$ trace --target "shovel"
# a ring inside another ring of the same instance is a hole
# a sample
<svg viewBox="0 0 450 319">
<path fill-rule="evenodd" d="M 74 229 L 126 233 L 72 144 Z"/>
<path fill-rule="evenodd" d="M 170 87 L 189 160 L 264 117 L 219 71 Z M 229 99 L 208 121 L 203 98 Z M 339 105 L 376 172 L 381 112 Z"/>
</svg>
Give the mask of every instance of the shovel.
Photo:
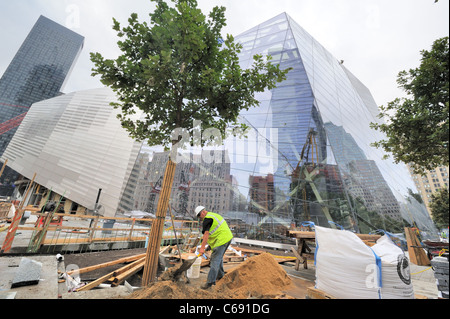
<svg viewBox="0 0 450 319">
<path fill-rule="evenodd" d="M 181 274 L 189 269 L 201 255 L 202 254 L 198 254 L 195 258 L 190 259 L 186 261 L 182 260 L 182 265 L 172 274 L 173 278 L 174 282 L 175 281 L 181 276 Z"/>
</svg>

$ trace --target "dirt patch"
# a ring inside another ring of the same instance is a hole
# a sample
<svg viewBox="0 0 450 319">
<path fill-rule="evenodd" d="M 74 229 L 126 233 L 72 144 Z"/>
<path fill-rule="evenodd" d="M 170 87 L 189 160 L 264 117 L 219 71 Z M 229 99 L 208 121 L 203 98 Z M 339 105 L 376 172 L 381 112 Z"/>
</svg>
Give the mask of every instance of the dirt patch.
<svg viewBox="0 0 450 319">
<path fill-rule="evenodd" d="M 269 253 L 265 253 L 247 259 L 245 262 L 229 271 L 217 284 L 209 289 L 205 290 L 190 286 L 183 282 L 175 282 L 168 280 L 161 280 L 153 284 L 147 288 L 142 289 L 129 296 L 130 299 L 235 299 L 258 298 L 292 298 L 281 292 L 284 289 L 288 288 L 291 284 L 291 279 L 284 270 Z M 161 279 L 168 278 L 163 275 Z"/>
</svg>

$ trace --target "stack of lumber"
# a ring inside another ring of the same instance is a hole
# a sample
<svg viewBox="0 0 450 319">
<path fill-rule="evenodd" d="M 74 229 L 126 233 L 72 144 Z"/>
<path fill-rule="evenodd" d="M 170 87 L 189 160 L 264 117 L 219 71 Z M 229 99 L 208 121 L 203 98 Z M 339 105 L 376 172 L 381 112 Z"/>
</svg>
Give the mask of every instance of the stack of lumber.
<svg viewBox="0 0 450 319">
<path fill-rule="evenodd" d="M 234 249 L 234 251 L 229 249 L 230 250 L 227 250 L 223 257 L 223 262 L 226 263 L 232 263 L 241 262 L 245 261 L 246 257 L 244 254 L 239 255 L 238 250 Z M 210 265 L 211 251 L 207 251 L 209 252 L 205 252 L 205 254 L 207 258 L 202 258 L 201 267 L 204 267 Z M 182 253 L 181 255 L 181 259 L 185 261 L 196 256 L 195 253 L 191 252 L 193 253 Z M 171 256 L 177 263 L 180 260 L 178 255 L 176 254 L 171 254 Z M 232 248 L 231 245 L 230 248 Z"/>
<path fill-rule="evenodd" d="M 128 264 L 95 280 L 81 287 L 76 289 L 76 291 L 87 291 L 99 286 L 99 285 L 107 282 L 111 284 L 111 287 L 116 287 L 122 283 L 128 278 L 138 272 L 143 268 L 146 254 L 141 254 L 139 255 L 131 256 L 100 264 L 91 266 L 68 272 L 67 271 L 67 275 L 74 275 L 74 273 L 80 274 L 123 263 L 128 263 Z"/>
<path fill-rule="evenodd" d="M 10 211 L 10 210 L 12 203 L 4 202 L 0 202 L 0 218 L 7 218 Z"/>
</svg>

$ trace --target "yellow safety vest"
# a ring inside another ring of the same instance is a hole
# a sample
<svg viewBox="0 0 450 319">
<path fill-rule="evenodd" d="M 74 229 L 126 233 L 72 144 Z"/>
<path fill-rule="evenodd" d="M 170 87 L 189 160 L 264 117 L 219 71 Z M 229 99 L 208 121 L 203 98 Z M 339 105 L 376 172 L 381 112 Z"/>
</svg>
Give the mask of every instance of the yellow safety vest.
<svg viewBox="0 0 450 319">
<path fill-rule="evenodd" d="M 232 233 L 223 217 L 217 214 L 210 212 L 208 212 L 205 218 L 211 218 L 213 221 L 209 231 L 208 245 L 213 249 L 214 248 L 225 244 L 230 241 L 233 237 Z"/>
</svg>

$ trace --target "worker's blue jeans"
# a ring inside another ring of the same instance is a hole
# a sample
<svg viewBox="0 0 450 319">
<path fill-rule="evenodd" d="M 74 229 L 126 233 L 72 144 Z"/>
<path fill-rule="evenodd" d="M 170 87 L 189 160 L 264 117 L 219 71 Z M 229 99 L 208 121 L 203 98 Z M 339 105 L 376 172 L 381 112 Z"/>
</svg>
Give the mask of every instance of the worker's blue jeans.
<svg viewBox="0 0 450 319">
<path fill-rule="evenodd" d="M 231 242 L 230 240 L 229 242 L 223 245 L 214 248 L 212 251 L 210 263 L 210 270 L 207 279 L 207 284 L 211 285 L 215 284 L 216 280 L 221 279 L 224 275 L 225 274 L 223 266 L 223 257 L 227 249 Z"/>
</svg>

